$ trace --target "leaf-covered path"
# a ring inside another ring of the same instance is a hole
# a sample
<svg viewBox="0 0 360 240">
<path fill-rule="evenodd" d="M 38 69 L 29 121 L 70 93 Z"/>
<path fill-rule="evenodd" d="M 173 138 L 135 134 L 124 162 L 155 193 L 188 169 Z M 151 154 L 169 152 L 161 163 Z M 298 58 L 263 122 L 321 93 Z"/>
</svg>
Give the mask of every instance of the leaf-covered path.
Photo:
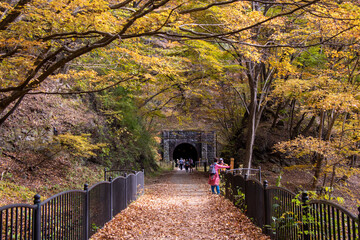
<svg viewBox="0 0 360 240">
<path fill-rule="evenodd" d="M 210 188 L 207 183 L 207 179 L 202 175 L 198 173 L 188 173 L 176 170 L 162 176 L 153 184 L 146 186 L 145 194 L 120 213 L 102 229 L 92 237 L 92 240 L 129 239 L 243 239 L 241 240 L 254 239 L 260 240 L 271 239 L 262 234 L 260 229 L 253 225 L 250 220 L 227 200 L 221 196 L 214 195 L 210 194 Z"/>
</svg>

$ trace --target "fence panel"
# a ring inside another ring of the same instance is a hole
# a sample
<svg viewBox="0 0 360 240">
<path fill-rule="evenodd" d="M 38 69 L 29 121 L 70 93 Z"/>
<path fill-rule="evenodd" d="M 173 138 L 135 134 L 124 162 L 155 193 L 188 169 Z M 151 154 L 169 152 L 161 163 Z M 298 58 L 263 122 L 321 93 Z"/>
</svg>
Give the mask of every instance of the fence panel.
<svg viewBox="0 0 360 240">
<path fill-rule="evenodd" d="M 60 193 L 46 200 L 40 204 L 41 208 L 41 233 L 42 239 L 67 239 L 72 240 L 83 239 L 84 229 L 84 211 L 85 191 L 77 190 L 72 190 Z"/>
<path fill-rule="evenodd" d="M 112 182 L 113 186 L 113 214 L 114 216 L 119 213 L 124 209 L 127 207 L 126 187 L 126 177 L 118 177 Z"/>
<path fill-rule="evenodd" d="M 251 218 L 255 224 L 261 228 L 264 226 L 264 209 L 265 211 L 264 204 L 264 189 L 262 185 L 259 181 L 255 180 L 249 180 L 244 183 L 246 184 L 245 191 L 245 198 L 247 209 L 247 216 Z"/>
<path fill-rule="evenodd" d="M 237 207 L 243 210 L 244 212 L 246 209 L 245 194 L 246 182 L 244 177 L 240 175 L 236 175 L 234 176 L 233 177 L 233 184 L 232 191 L 234 195 L 234 197 L 233 201 Z"/>
<path fill-rule="evenodd" d="M 319 200 L 314 200 L 309 203 L 309 216 L 310 221 L 309 223 L 310 239 L 316 240 L 321 239 L 342 239 L 360 239 L 359 222 L 356 216 L 355 216 L 348 211 L 342 207 L 336 204 L 327 201 Z"/>
<path fill-rule="evenodd" d="M 270 214 L 269 215 L 272 225 L 272 230 L 276 232 L 276 239 L 283 240 L 296 240 L 301 239 L 299 234 L 302 230 L 302 210 L 300 204 L 295 204 L 297 203 L 292 200 L 296 198 L 296 194 L 284 188 L 278 187 L 269 187 L 266 192 L 268 201 L 266 208 L 269 209 Z"/>
<path fill-rule="evenodd" d="M 90 223 L 89 230 L 89 236 L 93 235 L 97 230 L 101 228 L 112 218 L 111 209 L 111 183 L 107 182 L 100 182 L 90 188 L 89 189 L 89 225 Z"/>
<path fill-rule="evenodd" d="M 20 239 L 29 240 L 33 239 L 33 222 L 35 205 L 21 204 L 14 204 L 0 207 L 0 240 L 16 239 Z"/>
<path fill-rule="evenodd" d="M 126 189 L 127 201 L 127 205 L 128 205 L 132 202 L 136 200 L 136 184 L 137 186 L 136 180 L 137 180 L 135 175 L 134 174 L 131 174 L 127 175 Z"/>
<path fill-rule="evenodd" d="M 141 171 L 140 171 L 136 173 L 137 183 L 137 196 L 139 196 L 143 194 L 144 192 L 144 170 L 143 170 Z"/>
</svg>

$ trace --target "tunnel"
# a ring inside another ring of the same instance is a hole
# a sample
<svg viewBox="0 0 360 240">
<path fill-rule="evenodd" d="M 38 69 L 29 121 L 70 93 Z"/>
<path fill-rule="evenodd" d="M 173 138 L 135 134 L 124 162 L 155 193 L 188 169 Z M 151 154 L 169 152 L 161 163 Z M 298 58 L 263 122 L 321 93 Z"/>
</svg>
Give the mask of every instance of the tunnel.
<svg viewBox="0 0 360 240">
<path fill-rule="evenodd" d="M 186 143 L 182 143 L 182 144 L 177 145 L 173 152 L 173 160 L 179 159 L 181 158 L 186 159 L 190 159 L 190 158 L 194 160 L 195 161 L 193 162 L 198 161 L 198 154 L 196 149 L 193 145 Z"/>
</svg>

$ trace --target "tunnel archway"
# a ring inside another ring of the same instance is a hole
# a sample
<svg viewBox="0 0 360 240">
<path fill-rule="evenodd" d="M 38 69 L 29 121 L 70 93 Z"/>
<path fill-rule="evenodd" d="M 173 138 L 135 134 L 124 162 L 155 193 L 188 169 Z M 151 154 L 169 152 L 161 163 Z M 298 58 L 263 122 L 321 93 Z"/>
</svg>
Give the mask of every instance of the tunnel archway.
<svg viewBox="0 0 360 240">
<path fill-rule="evenodd" d="M 193 162 L 198 161 L 198 153 L 195 147 L 192 145 L 188 143 L 182 143 L 175 147 L 174 151 L 173 152 L 173 158 L 174 160 L 182 158 L 185 159 L 190 159 L 190 158 L 194 160 L 195 161 Z"/>
</svg>

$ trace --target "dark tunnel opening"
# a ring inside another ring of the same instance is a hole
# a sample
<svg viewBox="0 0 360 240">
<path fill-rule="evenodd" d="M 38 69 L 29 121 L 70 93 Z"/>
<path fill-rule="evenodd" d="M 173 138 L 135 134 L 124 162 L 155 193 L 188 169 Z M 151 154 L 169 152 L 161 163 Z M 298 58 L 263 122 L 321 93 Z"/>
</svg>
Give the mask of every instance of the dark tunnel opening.
<svg viewBox="0 0 360 240">
<path fill-rule="evenodd" d="M 193 145 L 186 143 L 181 143 L 183 144 L 179 144 L 174 150 L 173 154 L 173 158 L 174 162 L 176 159 L 184 158 L 182 159 L 190 159 L 190 158 L 194 160 L 195 161 L 193 162 L 198 161 L 198 154 L 196 149 Z"/>
</svg>

